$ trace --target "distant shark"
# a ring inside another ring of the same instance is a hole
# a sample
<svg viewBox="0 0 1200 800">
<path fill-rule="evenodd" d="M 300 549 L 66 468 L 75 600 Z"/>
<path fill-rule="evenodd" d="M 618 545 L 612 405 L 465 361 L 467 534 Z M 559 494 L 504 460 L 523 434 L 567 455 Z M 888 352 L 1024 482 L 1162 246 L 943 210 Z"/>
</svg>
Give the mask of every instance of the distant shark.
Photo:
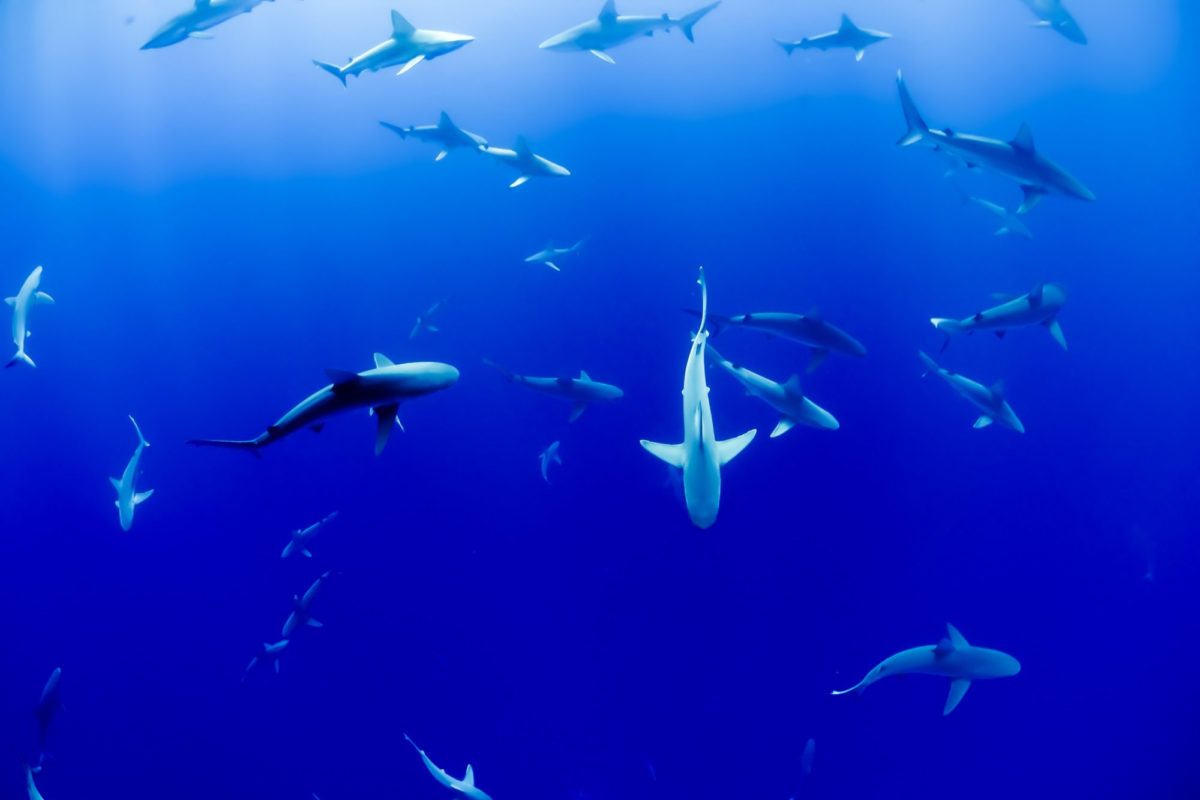
<svg viewBox="0 0 1200 800">
<path fill-rule="evenodd" d="M 406 733 L 405 738 L 418 753 L 423 763 L 429 772 L 440 784 L 457 792 L 469 800 L 492 800 L 489 796 L 475 785 L 472 765 L 468 764 L 464 776 L 461 780 L 452 777 L 444 770 L 437 766 L 415 742 Z"/>
<path fill-rule="evenodd" d="M 305 428 L 321 430 L 329 417 L 358 408 L 370 408 L 376 417 L 377 427 L 375 446 L 376 456 L 384 450 L 393 426 L 398 424 L 396 415 L 402 402 L 446 389 L 457 381 L 460 372 L 451 365 L 435 362 L 419 362 L 396 364 L 382 354 L 375 353 L 376 368 L 357 373 L 334 369 L 326 370 L 333 383 L 320 389 L 298 404 L 256 438 L 248 440 L 193 439 L 188 442 L 195 445 L 241 449 L 256 453 L 267 446 Z"/>
<path fill-rule="evenodd" d="M 924 375 L 937 374 L 958 394 L 967 400 L 982 412 L 974 424 L 975 429 L 987 427 L 996 422 L 1020 433 L 1025 433 L 1024 426 L 1004 397 L 1003 382 L 998 381 L 989 388 L 962 375 L 941 367 L 923 352 L 918 352 L 919 356 L 926 368 Z"/>
<path fill-rule="evenodd" d="M 437 124 L 413 126 L 398 126 L 381 120 L 380 125 L 396 133 L 403 139 L 411 137 L 420 141 L 439 145 L 441 149 L 435 157 L 435 161 L 442 161 L 451 150 L 462 148 L 479 151 L 487 147 L 487 140 L 479 135 L 465 130 L 454 123 L 445 111 L 442 111 Z"/>
<path fill-rule="evenodd" d="M 974 196 L 964 196 L 964 202 L 973 204 L 989 212 L 1000 220 L 1000 226 L 993 232 L 997 236 L 1012 234 L 1031 240 L 1033 236 L 1031 231 L 1024 222 L 1020 211 L 1014 212 L 1001 205 L 986 199 Z"/>
<path fill-rule="evenodd" d="M 716 439 L 709 398 L 709 389 L 706 382 L 705 355 L 707 340 L 707 287 L 702 267 L 698 281 L 702 294 L 700 323 L 691 343 L 684 373 L 682 396 L 683 426 L 683 442 L 679 444 L 664 444 L 643 439 L 639 442 L 646 450 L 668 464 L 683 471 L 683 484 L 685 500 L 690 519 L 698 527 L 704 529 L 714 524 L 718 515 L 721 489 L 720 468 L 738 455 L 755 437 L 758 429 L 752 429 L 735 438 L 722 441 Z"/>
<path fill-rule="evenodd" d="M 1015 658 L 998 650 L 971 646 L 953 625 L 947 624 L 947 636 L 936 645 L 921 646 L 902 651 L 886 659 L 875 667 L 857 684 L 851 688 L 832 692 L 837 695 L 863 691 L 869 686 L 885 677 L 909 674 L 927 674 L 948 677 L 951 681 L 950 689 L 943 711 L 944 716 L 950 714 L 958 705 L 974 680 L 1010 677 L 1019 673 L 1021 666 Z"/>
<path fill-rule="evenodd" d="M 572 175 L 569 169 L 533 152 L 524 136 L 517 138 L 513 149 L 502 148 L 489 146 L 484 148 L 483 152 L 520 173 L 518 177 L 508 187 L 517 188 L 533 178 L 547 178 L 566 177 Z"/>
<path fill-rule="evenodd" d="M 1065 302 L 1065 292 L 1055 284 L 1043 283 L 1037 285 L 1028 293 L 1014 297 L 992 308 L 984 310 L 963 319 L 931 318 L 930 322 L 947 337 L 943 350 L 953 336 L 978 330 L 992 330 L 1001 339 L 1009 329 L 1039 325 L 1045 327 L 1055 341 L 1066 351 L 1068 345 L 1057 318 Z"/>
<path fill-rule="evenodd" d="M 310 544 L 324 527 L 338 516 L 338 512 L 334 511 L 322 519 L 304 528 L 294 531 L 291 538 L 281 553 L 281 559 L 287 559 L 298 552 L 307 558 L 311 558 L 313 554 L 309 549 Z"/>
<path fill-rule="evenodd" d="M 396 75 L 402 75 L 423 61 L 430 61 L 460 48 L 473 41 L 474 37 L 462 34 L 416 28 L 394 9 L 391 16 L 393 31 L 391 38 L 352 58 L 342 67 L 314 59 L 314 64 L 339 79 L 345 87 L 347 77 L 397 66 L 402 66 Z"/>
<path fill-rule="evenodd" d="M 1008 142 L 979 136 L 929 128 L 919 113 L 902 76 L 898 72 L 897 83 L 902 107 L 908 130 L 897 143 L 902 147 L 923 143 L 943 151 L 971 167 L 978 166 L 1017 181 L 1025 197 L 1017 213 L 1024 213 L 1032 209 L 1043 196 L 1053 193 L 1088 201 L 1094 200 L 1095 196 L 1086 186 L 1036 150 L 1032 132 L 1027 124 L 1022 124 L 1015 138 Z"/>
<path fill-rule="evenodd" d="M 814 371 L 831 352 L 856 357 L 866 356 L 866 349 L 858 340 L 839 328 L 823 320 L 819 314 L 811 311 L 808 315 L 783 312 L 756 312 L 732 316 L 712 315 L 714 337 L 726 328 L 737 328 L 756 331 L 768 335 L 796 342 L 808 348 L 812 352 L 807 371 Z M 698 312 L 688 310 L 693 316 Z"/>
<path fill-rule="evenodd" d="M 162 48 L 179 43 L 189 38 L 196 39 L 211 39 L 211 35 L 204 32 L 244 13 L 248 13 L 267 0 L 195 0 L 193 8 L 180 14 L 168 22 L 148 41 L 142 46 L 142 50 Z"/>
<path fill-rule="evenodd" d="M 132 527 L 136 507 L 150 498 L 154 493 L 153 489 L 140 492 L 136 490 L 135 484 L 140 472 L 140 461 L 145 449 L 149 446 L 134 418 L 129 416 L 138 437 L 138 443 L 120 478 L 110 478 L 110 481 L 117 493 L 117 498 L 114 503 L 118 510 L 120 523 L 122 530 L 128 532 Z"/>
<path fill-rule="evenodd" d="M 817 405 L 805 396 L 798 376 L 792 375 L 783 385 L 723 358 L 710 344 L 707 350 L 716 363 L 743 385 L 747 395 L 754 396 L 766 403 L 782 415 L 770 437 L 775 438 L 787 432 L 798 423 L 828 430 L 837 430 L 840 424 L 830 413 Z"/>
<path fill-rule="evenodd" d="M 251 660 L 245 669 L 242 679 L 243 683 L 248 676 L 259 664 L 272 663 L 276 675 L 280 672 L 280 655 L 289 644 L 289 640 L 284 639 L 274 643 L 263 643 L 257 654 Z"/>
<path fill-rule="evenodd" d="M 862 28 L 855 25 L 847 15 L 843 13 L 840 26 L 837 30 L 803 38 L 798 41 L 787 41 L 776 39 L 776 43 L 790 56 L 795 50 L 818 49 L 823 51 L 832 49 L 847 48 L 855 51 L 855 61 L 862 61 L 866 48 L 874 44 L 893 38 L 890 33 Z"/>
<path fill-rule="evenodd" d="M 557 263 L 563 256 L 576 253 L 584 244 L 582 239 L 569 246 L 565 247 L 555 247 L 551 244 L 536 253 L 525 258 L 525 263 L 541 263 L 555 271 L 561 271 Z"/>
<path fill-rule="evenodd" d="M 586 371 L 581 370 L 578 377 L 535 377 L 518 374 L 485 358 L 484 363 L 500 372 L 506 380 L 539 392 L 567 400 L 573 404 L 569 421 L 573 422 L 580 417 L 591 403 L 613 401 L 623 397 L 623 391 L 614 385 L 592 380 Z"/>
<path fill-rule="evenodd" d="M 418 316 L 413 328 L 410 333 L 410 340 L 415 339 L 421 332 L 437 333 L 440 329 L 434 322 L 434 318 L 440 309 L 444 301 L 439 300 L 432 305 L 422 314 Z"/>
<path fill-rule="evenodd" d="M 293 609 L 285 621 L 281 631 L 282 639 L 291 639 L 300 626 L 319 628 L 324 626 L 311 616 L 311 606 L 323 583 L 332 573 L 328 571 L 318 577 L 302 595 L 293 595 Z"/>
<path fill-rule="evenodd" d="M 12 309 L 12 337 L 17 349 L 16 353 L 5 366 L 11 367 L 21 363 L 34 368 L 36 363 L 25 353 L 26 341 L 31 335 L 28 326 L 29 315 L 33 307 L 37 305 L 53 304 L 54 300 L 51 296 L 39 290 L 43 270 L 42 266 L 37 266 L 24 281 L 17 295 L 5 299 L 5 303 Z"/>
<path fill-rule="evenodd" d="M 1027 7 L 1039 18 L 1039 22 L 1035 23 L 1036 26 L 1049 28 L 1055 30 L 1069 40 L 1082 45 L 1086 45 L 1088 41 L 1083 31 L 1061 0 L 1022 0 Z"/>
<path fill-rule="evenodd" d="M 547 484 L 549 484 L 548 470 L 551 463 L 563 464 L 560 455 L 559 457 L 560 441 L 553 441 L 539 456 L 540 468 L 542 477 Z"/>
<path fill-rule="evenodd" d="M 645 37 L 652 37 L 656 31 L 669 31 L 677 26 L 689 42 L 694 42 L 694 26 L 705 16 L 720 5 L 720 1 L 712 3 L 679 18 L 673 18 L 665 13 L 658 16 L 634 16 L 618 14 L 615 0 L 607 0 L 596 18 L 580 24 L 547 39 L 539 45 L 540 49 L 555 51 L 577 51 L 588 52 L 606 63 L 613 64 L 614 60 L 606 51 L 614 47 Z"/>
</svg>

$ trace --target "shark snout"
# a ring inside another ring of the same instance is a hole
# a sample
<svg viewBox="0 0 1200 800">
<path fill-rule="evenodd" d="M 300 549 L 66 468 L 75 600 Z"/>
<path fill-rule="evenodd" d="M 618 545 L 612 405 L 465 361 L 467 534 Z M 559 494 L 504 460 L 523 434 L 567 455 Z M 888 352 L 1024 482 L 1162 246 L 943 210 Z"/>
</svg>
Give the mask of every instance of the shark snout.
<svg viewBox="0 0 1200 800">
<path fill-rule="evenodd" d="M 570 43 L 570 37 L 565 32 L 551 37 L 539 44 L 539 49 L 561 49 Z"/>
</svg>

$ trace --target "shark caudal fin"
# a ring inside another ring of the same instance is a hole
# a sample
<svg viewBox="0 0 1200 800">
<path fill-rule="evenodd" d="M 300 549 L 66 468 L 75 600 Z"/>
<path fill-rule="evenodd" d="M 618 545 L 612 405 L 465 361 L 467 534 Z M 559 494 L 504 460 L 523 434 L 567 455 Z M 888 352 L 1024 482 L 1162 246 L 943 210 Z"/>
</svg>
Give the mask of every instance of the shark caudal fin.
<svg viewBox="0 0 1200 800">
<path fill-rule="evenodd" d="M 851 687 L 843 690 L 833 690 L 831 693 L 832 696 L 838 696 L 853 693 L 862 693 L 868 685 L 866 677 L 863 680 Z"/>
<path fill-rule="evenodd" d="M 689 42 L 695 42 L 693 28 L 701 19 L 720 5 L 720 0 L 718 1 L 685 15 L 679 21 L 679 27 Z"/>
<path fill-rule="evenodd" d="M 897 142 L 898 146 L 906 147 L 921 141 L 929 132 L 929 128 L 921 116 L 909 92 L 901 72 L 897 70 L 897 84 L 901 104 L 908 130 Z"/>
<path fill-rule="evenodd" d="M 150 443 L 145 439 L 135 419 L 129 414 L 129 418 L 133 426 L 138 437 L 140 446 L 145 447 L 149 447 Z"/>
<path fill-rule="evenodd" d="M 23 364 L 32 367 L 36 367 L 35 362 L 21 349 L 6 363 L 6 368 L 10 368 L 19 364 Z"/>
<path fill-rule="evenodd" d="M 343 86 L 347 86 L 346 74 L 341 67 L 325 62 L 317 60 L 313 60 L 314 64 L 323 70 L 339 79 Z"/>
<path fill-rule="evenodd" d="M 482 360 L 484 364 L 496 370 L 507 380 L 511 382 L 516 382 L 519 380 L 519 376 L 510 370 L 484 357 Z"/>
<path fill-rule="evenodd" d="M 918 355 L 922 362 L 926 370 L 922 373 L 922 378 L 932 373 L 938 373 L 940 369 L 939 365 L 930 357 L 922 351 L 918 351 Z"/>
<path fill-rule="evenodd" d="M 965 328 L 962 323 L 958 320 L 946 318 L 931 318 L 930 321 L 935 328 L 943 333 L 945 337 L 941 348 L 941 352 L 945 351 L 949 345 L 952 337 L 963 332 Z"/>
<path fill-rule="evenodd" d="M 707 328 L 711 337 L 715 337 L 725 328 L 731 324 L 731 318 L 710 312 L 707 316 Z M 684 309 L 684 312 L 690 315 L 698 317 L 702 317 L 702 311 L 695 309 Z"/>
</svg>

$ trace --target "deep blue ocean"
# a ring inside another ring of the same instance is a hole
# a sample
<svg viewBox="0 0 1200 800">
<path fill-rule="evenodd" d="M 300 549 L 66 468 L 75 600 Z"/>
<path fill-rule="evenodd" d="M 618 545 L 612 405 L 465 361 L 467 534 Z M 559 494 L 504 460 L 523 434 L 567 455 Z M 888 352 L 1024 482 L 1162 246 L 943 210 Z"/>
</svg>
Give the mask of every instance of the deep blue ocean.
<svg viewBox="0 0 1200 800">
<path fill-rule="evenodd" d="M 596 15 L 601 0 L 278 0 L 170 48 L 139 48 L 190 0 L 0 0 L 0 289 L 9 296 L 38 264 L 54 304 L 32 309 L 29 366 L 0 370 L 0 610 L 0 797 L 25 797 L 24 765 L 39 758 L 35 709 L 48 674 L 60 666 L 62 708 L 49 729 L 38 787 L 45 800 L 106 797 L 449 800 L 404 737 L 457 778 L 468 764 L 493 800 L 690 800 L 923 797 L 1200 798 L 1200 524 L 1200 155 L 1200 7 L 1189 0 L 1066 0 L 1090 41 L 1085 47 L 1042 28 L 1020 0 L 727 0 L 696 26 L 694 45 L 675 31 L 613 49 L 614 66 L 585 54 L 540 51 L 539 41 Z M 689 522 L 678 478 L 638 442 L 681 440 L 680 392 L 703 264 L 714 313 L 814 310 L 864 343 L 866 358 L 831 357 L 809 375 L 804 347 L 733 329 L 711 340 L 723 355 L 781 382 L 793 373 L 842 427 L 768 437 L 779 416 L 714 365 L 707 372 L 717 437 L 760 433 L 724 470 L 719 520 L 705 531 Z M 997 220 L 959 198 L 962 190 L 1015 208 L 1021 196 L 1012 180 L 984 172 L 943 177 L 949 162 L 926 148 L 895 146 L 905 127 L 895 83 L 900 68 L 929 125 L 1008 140 L 1027 121 L 1039 149 L 1095 192 L 1095 203 L 1050 195 L 1025 217 L 1034 239 L 993 235 Z M 187 446 L 189 438 L 250 438 L 328 380 L 324 369 L 369 370 L 374 354 L 457 366 L 457 385 L 400 407 L 405 429 L 375 458 L 373 420 L 358 410 L 264 448 L 261 456 Z M 1019 676 L 976 682 L 955 713 L 943 717 L 944 677 L 888 678 L 859 695 L 833 697 L 894 651 L 939 641 L 950 621 L 972 642 L 1019 658 Z M 311 60 L 340 62 L 387 38 L 394 5 L 417 26 L 472 34 L 477 41 L 397 77 L 394 68 L 337 83 Z M 1043 281 L 1063 286 L 1066 353 L 1039 327 L 957 338 L 944 353 L 929 317 L 965 317 Z M 440 111 L 503 148 L 520 136 L 573 174 L 507 189 L 515 174 L 486 155 L 400 139 L 377 123 L 434 124 Z M 986 385 L 1000 378 L 1027 431 L 971 427 L 978 413 L 934 376 L 922 380 L 918 349 Z M 591 375 L 626 392 L 569 423 L 570 404 L 506 383 L 483 359 L 535 376 Z M 782 52 L 773 42 L 837 29 L 841 14 L 894 35 L 856 62 L 850 50 Z M 299 630 L 273 670 L 242 672 L 263 642 L 276 642 L 293 597 L 330 570 L 311 612 L 325 627 Z M 137 488 L 155 490 L 123 533 L 108 478 L 121 475 L 136 445 L 131 413 L 148 439 Z M 337 510 L 306 558 L 280 559 L 291 532 Z M 620 0 L 621 13 L 684 14 L 701 0 Z M 524 257 L 585 238 L 557 273 Z M 409 339 L 416 317 L 438 300 L 437 331 Z M 562 461 L 543 482 L 537 455 L 558 439 Z M 800 754 L 815 739 L 811 775 Z"/>
</svg>

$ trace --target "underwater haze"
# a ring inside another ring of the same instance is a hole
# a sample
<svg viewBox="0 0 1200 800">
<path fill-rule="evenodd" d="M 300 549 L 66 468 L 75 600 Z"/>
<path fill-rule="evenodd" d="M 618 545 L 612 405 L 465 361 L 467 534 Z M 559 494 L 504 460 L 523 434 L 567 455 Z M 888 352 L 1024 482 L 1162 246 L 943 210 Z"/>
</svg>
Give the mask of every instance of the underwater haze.
<svg viewBox="0 0 1200 800">
<path fill-rule="evenodd" d="M 1200 154 L 1200 6 L 1189 0 L 1064 0 L 1088 39 L 1081 45 L 1038 22 L 1022 0 L 724 0 L 684 36 L 678 25 L 602 53 L 558 52 L 538 44 L 598 14 L 603 0 L 276 0 L 168 47 L 141 48 L 192 0 L 0 0 L 0 287 L 35 335 L 21 346 L 32 361 L 0 370 L 0 417 L 7 422 L 0 466 L 0 609 L 0 796 L 25 797 L 28 765 L 44 800 L 110 797 L 483 800 L 686 800 L 921 797 L 1200 798 L 1200 540 Z M 246 453 L 189 441 L 252 438 L 322 386 L 344 399 L 364 385 L 376 352 L 395 362 L 452 364 L 460 377 L 443 391 L 371 402 Z M 889 654 L 923 645 L 935 666 L 968 654 L 946 627 L 1019 660 L 1020 674 L 976 680 L 958 708 L 943 716 L 951 673 L 890 678 L 840 697 Z M 758 429 L 746 450 L 721 466 L 720 516 L 703 530 L 688 517 L 699 489 L 638 442 L 675 443 L 710 420 L 720 441 Z M 974 133 L 1022 155 L 1024 122 L 1037 149 L 1094 193 L 1094 202 L 1053 192 L 1019 216 L 1023 182 L 952 153 Z M 392 9 L 417 26 L 475 37 L 453 52 L 348 78 L 346 88 L 312 61 L 341 65 L 393 35 Z M 969 319 L 1012 294 L 1034 305 L 1049 285 L 1063 290 L 1063 349 L 1041 324 L 946 337 L 930 318 Z M 770 436 L 781 416 L 716 363 L 713 348 L 735 365 L 798 387 L 840 424 Z M 751 312 L 793 312 L 849 332 L 867 355 L 828 355 L 721 319 Z M 698 321 L 701 264 L 708 290 L 707 403 L 681 421 L 681 388 Z M 1012 405 L 1024 434 L 973 406 L 918 360 L 919 350 Z M 842 15 L 892 36 L 865 49 L 784 49 L 775 44 L 838 30 Z M 585 407 L 507 379 L 484 360 L 573 392 L 581 372 L 624 393 Z M 441 148 L 380 126 L 434 125 L 442 111 L 489 146 Z M 524 136 L 532 150 L 571 172 L 518 185 L 502 153 Z M 619 13 L 680 18 L 704 0 L 617 0 Z M 907 148 L 897 70 L 932 132 Z M 114 488 L 126 471 L 143 499 L 123 532 Z M 324 624 L 297 626 L 274 669 L 266 653 L 292 611 Z M 455 780 L 471 765 L 478 788 L 437 784 L 406 735 Z M 39 733 L 39 696 L 59 666 L 61 706 Z M 377 418 L 396 402 L 403 425 L 376 457 Z M 293 533 L 336 512 L 300 554 L 280 558 Z M 972 196 L 1008 210 L 1033 236 L 993 235 L 1003 220 Z M 39 264 L 44 301 L 17 292 Z M 547 266 L 526 257 L 583 241 Z M 328 571 L 309 608 L 304 591 Z M 538 462 L 556 440 L 560 462 Z"/>
</svg>

